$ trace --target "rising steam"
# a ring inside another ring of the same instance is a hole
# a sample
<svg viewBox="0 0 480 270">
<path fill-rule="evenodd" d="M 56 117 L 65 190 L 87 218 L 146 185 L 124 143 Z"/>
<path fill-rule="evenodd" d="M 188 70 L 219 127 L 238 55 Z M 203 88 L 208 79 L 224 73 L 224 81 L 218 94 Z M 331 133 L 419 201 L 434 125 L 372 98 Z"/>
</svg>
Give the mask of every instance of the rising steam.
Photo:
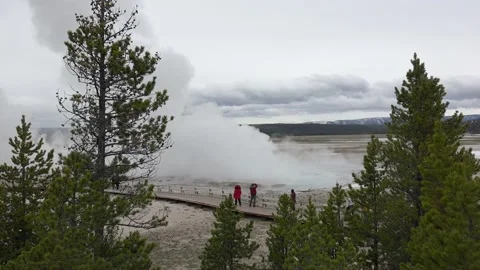
<svg viewBox="0 0 480 270">
<path fill-rule="evenodd" d="M 303 157 L 295 156 L 279 150 L 278 145 L 272 143 L 267 136 L 250 127 L 237 125 L 233 120 L 224 117 L 218 108 L 212 104 L 203 104 L 193 107 L 188 105 L 193 103 L 188 90 L 190 81 L 194 75 L 194 70 L 188 59 L 183 55 L 171 49 L 162 48 L 149 30 L 149 23 L 146 17 L 139 17 L 140 31 L 136 33 L 135 40 L 139 41 L 153 51 L 160 51 L 162 58 L 155 74 L 159 89 L 167 88 L 170 98 L 167 105 L 160 113 L 174 115 L 175 119 L 168 128 L 172 135 L 174 146 L 163 154 L 158 170 L 157 177 L 166 177 L 164 176 L 208 179 L 216 181 L 254 181 L 261 183 L 305 184 L 315 186 L 331 186 L 334 182 L 343 180 L 332 171 L 338 169 L 345 170 L 345 161 L 334 155 L 326 157 L 314 153 Z M 89 12 L 89 1 L 69 0 L 28 0 L 33 13 L 32 17 L 36 38 L 39 43 L 58 55 L 57 61 L 61 61 L 61 57 L 65 51 L 63 43 L 66 38 L 66 30 L 76 28 L 74 17 L 75 12 L 84 14 Z M 7 129 L 12 131 L 20 116 L 10 119 L 1 118 L 3 108 L 9 108 L 0 93 L 0 121 Z M 75 77 L 62 70 L 62 79 L 59 83 L 59 87 L 78 87 Z M 137 2 L 142 7 L 143 1 L 121 0 L 119 4 L 128 10 Z M 330 168 L 329 172 L 323 170 L 326 164 Z M 57 142 L 56 148 L 64 142 Z M 12 134 L 2 134 L 7 137 Z M 0 160 L 6 158 L 0 155 Z"/>
</svg>

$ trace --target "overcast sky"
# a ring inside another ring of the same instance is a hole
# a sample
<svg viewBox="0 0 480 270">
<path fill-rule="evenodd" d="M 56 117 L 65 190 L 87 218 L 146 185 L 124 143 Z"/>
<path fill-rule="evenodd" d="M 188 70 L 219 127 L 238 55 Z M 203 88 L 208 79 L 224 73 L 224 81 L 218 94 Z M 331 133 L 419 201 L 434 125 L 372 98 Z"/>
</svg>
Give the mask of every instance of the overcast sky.
<svg viewBox="0 0 480 270">
<path fill-rule="evenodd" d="M 225 115 L 241 122 L 278 122 L 347 119 L 387 115 L 393 99 L 394 86 L 399 85 L 410 65 L 409 61 L 415 51 L 426 64 L 429 73 L 440 78 L 447 87 L 447 96 L 453 109 L 459 109 L 466 113 L 480 113 L 480 67 L 480 19 L 478 15 L 480 5 L 478 1 L 417 0 L 389 1 L 375 0 L 325 1 L 258 0 L 226 1 L 222 0 L 184 1 L 143 0 L 141 4 L 141 32 L 163 48 L 165 56 L 165 69 L 171 73 L 178 66 L 186 68 L 171 76 L 181 77 L 181 84 L 165 83 L 175 89 L 187 85 L 189 99 L 195 104 L 210 102 L 217 104 Z M 0 33 L 3 38 L 0 44 L 0 86 L 10 103 L 20 104 L 34 108 L 40 123 L 50 123 L 55 115 L 55 91 L 62 87 L 62 40 L 66 40 L 66 31 L 74 19 L 72 8 L 65 7 L 78 0 L 2 0 L 0 11 Z M 168 50 L 181 58 L 167 58 Z"/>
</svg>

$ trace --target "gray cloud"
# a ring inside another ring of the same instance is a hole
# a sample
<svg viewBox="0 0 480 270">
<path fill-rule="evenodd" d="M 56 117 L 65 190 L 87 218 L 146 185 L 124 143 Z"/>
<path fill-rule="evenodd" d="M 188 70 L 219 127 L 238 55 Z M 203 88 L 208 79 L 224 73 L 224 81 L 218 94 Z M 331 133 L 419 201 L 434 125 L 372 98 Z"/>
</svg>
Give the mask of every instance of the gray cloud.
<svg viewBox="0 0 480 270">
<path fill-rule="evenodd" d="M 194 104 L 209 103 L 217 104 L 228 117 L 252 117 L 257 116 L 266 117 L 286 115 L 338 113 L 352 111 L 389 111 L 391 104 L 395 103 L 394 86 L 401 86 L 401 79 L 371 84 L 364 79 L 352 76 L 341 76 L 335 75 L 331 76 L 314 75 L 286 82 L 277 86 L 273 84 L 269 86 L 251 83 L 247 83 L 228 86 L 215 85 L 201 89 L 196 89 Z M 480 98 L 480 78 L 452 78 L 442 81 L 447 89 L 447 99 L 450 103 L 450 109 L 465 108 L 478 108 L 477 98 Z"/>
<path fill-rule="evenodd" d="M 356 77 L 351 77 L 335 75 L 325 76 L 327 75 L 312 75 L 312 76 L 296 79 L 290 82 L 281 83 L 277 85 L 273 84 L 265 86 L 260 86 L 250 83 L 246 83 L 229 86 L 213 86 L 207 87 L 206 91 L 198 93 L 197 98 L 197 103 L 208 102 L 213 102 L 220 106 L 240 106 L 248 104 L 272 104 L 290 104 L 293 102 L 308 102 L 312 99 L 317 98 L 324 98 L 336 95 L 339 96 L 345 95 L 353 97 L 360 97 L 365 94 L 370 90 L 370 85 L 366 80 Z"/>
<path fill-rule="evenodd" d="M 446 80 L 444 84 L 446 88 L 447 92 L 447 98 L 453 101 L 466 101 L 479 98 L 480 96 L 480 78 L 476 77 L 454 77 Z"/>
<path fill-rule="evenodd" d="M 186 97 L 190 97 L 195 105 L 211 102 L 218 105 L 226 116 L 235 117 L 275 116 L 305 114 L 316 114 L 337 113 L 351 111 L 388 111 L 390 104 L 395 102 L 394 87 L 401 85 L 401 79 L 372 83 L 371 75 L 377 78 L 390 78 L 392 74 L 400 74 L 393 64 L 384 65 L 376 64 L 368 68 L 350 69 L 348 66 L 363 62 L 356 58 L 366 54 L 371 58 L 370 53 L 357 51 L 358 43 L 350 56 L 346 49 L 342 47 L 341 56 L 351 60 L 338 60 L 340 53 L 331 53 L 336 57 L 330 61 L 324 60 L 334 73 L 351 73 L 361 75 L 365 77 L 333 75 L 314 75 L 302 77 L 289 81 L 256 83 L 250 82 L 222 85 L 210 85 L 202 89 L 192 89 L 193 95 L 189 95 L 187 89 L 194 72 L 192 66 L 186 57 L 171 50 L 162 51 L 163 58 L 159 65 L 157 72 L 159 88 L 167 88 L 170 94 L 169 111 L 176 115 L 182 112 Z M 74 17 L 75 12 L 86 14 L 90 12 L 87 0 L 28 0 L 33 12 L 32 18 L 38 40 L 53 51 L 62 54 L 66 51 L 63 44 L 66 38 L 66 30 L 76 28 Z M 183 7 L 164 3 L 156 5 L 159 17 L 149 17 L 156 26 L 160 24 L 162 39 L 182 40 L 182 36 L 197 37 L 198 32 L 217 29 L 218 23 L 200 27 L 200 23 L 191 29 L 192 23 L 170 16 Z M 480 82 L 479 78 L 454 77 L 443 81 L 447 88 L 447 99 L 451 101 L 450 108 L 476 108 L 478 103 L 476 97 Z M 261 61 L 271 63 L 267 71 L 284 76 L 279 70 L 275 70 L 275 62 L 269 56 L 269 52 L 274 51 L 270 46 L 268 51 L 259 43 L 255 43 L 255 51 L 248 51 L 253 59 L 262 59 L 254 64 L 262 66 Z M 156 44 L 151 22 L 141 12 L 138 17 L 140 25 L 137 33 L 148 43 L 153 43 L 154 49 Z M 146 0 L 119 0 L 119 5 L 128 10 L 138 3 L 141 10 L 145 4 Z M 414 44 L 406 45 L 408 49 L 388 53 L 395 56 L 400 55 L 411 56 L 411 47 L 418 48 L 421 42 L 417 40 Z M 309 62 L 316 62 L 313 57 L 317 54 L 328 57 L 317 52 L 327 48 L 311 45 L 315 48 L 315 55 L 310 50 Z M 62 79 L 72 85 L 75 79 L 63 69 Z M 314 66 L 297 74 L 307 74 L 312 71 L 322 73 L 321 66 Z M 215 34 L 208 32 L 202 36 L 202 42 L 214 41 Z M 305 63 L 298 64 L 295 59 L 288 59 L 288 65 L 297 68 L 305 67 Z M 386 56 L 387 51 L 374 49 L 382 52 L 381 56 L 377 55 L 373 58 L 379 60 Z M 201 67 L 210 61 L 199 61 L 197 56 L 196 66 Z M 445 53 L 440 51 L 442 61 L 449 63 Z M 360 33 L 357 28 L 359 21 L 348 25 L 354 26 L 355 33 Z M 243 65 L 242 70 L 258 70 L 249 66 Z M 308 34 L 309 37 L 322 37 L 321 31 L 314 35 Z M 244 74 L 232 68 L 227 72 Z M 211 48 L 203 44 L 201 55 L 205 55 L 204 48 Z M 292 28 L 290 33 L 299 33 L 297 28 Z M 437 69 L 442 66 L 442 62 L 434 64 Z M 151 7 L 155 7 L 156 1 L 150 1 Z M 378 24 L 377 19 L 367 23 Z M 209 51 L 209 55 L 216 56 L 215 52 Z M 224 66 L 213 61 L 216 67 Z M 269 73 L 258 68 L 259 73 Z M 280 27 L 282 34 L 284 39 L 284 28 Z M 220 40 L 229 40 L 219 35 Z M 434 51 L 429 44 L 428 51 Z M 462 42 L 466 44 L 474 44 L 474 42 Z M 256 42 L 261 42 L 259 38 L 255 37 Z M 163 21 L 156 18 L 168 18 Z M 383 70 L 390 70 L 385 75 Z M 472 10 L 472 7 L 461 9 Z M 189 44 L 197 44 L 189 40 Z M 342 26 L 342 31 L 348 28 Z M 170 37 L 164 34 L 170 32 Z M 466 70 L 459 70 L 461 74 Z M 334 28 L 325 28 L 330 31 Z M 405 3 L 404 8 L 409 8 Z"/>
</svg>

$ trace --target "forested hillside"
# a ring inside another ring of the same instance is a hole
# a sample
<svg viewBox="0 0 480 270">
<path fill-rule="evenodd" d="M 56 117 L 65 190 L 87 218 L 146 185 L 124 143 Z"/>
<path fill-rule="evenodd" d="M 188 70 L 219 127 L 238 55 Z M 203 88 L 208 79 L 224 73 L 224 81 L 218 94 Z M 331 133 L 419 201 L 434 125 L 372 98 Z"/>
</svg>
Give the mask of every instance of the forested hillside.
<svg viewBox="0 0 480 270">
<path fill-rule="evenodd" d="M 467 132 L 471 134 L 480 134 L 480 119 L 476 119 L 468 122 L 468 130 Z"/>
<path fill-rule="evenodd" d="M 255 127 L 261 132 L 273 137 L 292 136 L 301 136 L 324 135 L 343 135 L 366 134 L 385 134 L 387 130 L 386 125 L 347 125 L 325 124 L 309 124 L 305 123 L 303 124 L 265 124 L 251 125 Z"/>
<path fill-rule="evenodd" d="M 303 136 L 326 135 L 345 135 L 368 134 L 387 134 L 387 129 L 386 125 L 360 125 L 338 124 L 325 124 L 303 123 L 301 124 L 263 124 L 251 125 L 258 129 L 261 132 L 273 137 L 294 136 Z M 474 134 L 480 134 L 480 120 L 477 119 L 467 122 L 467 133 Z"/>
</svg>

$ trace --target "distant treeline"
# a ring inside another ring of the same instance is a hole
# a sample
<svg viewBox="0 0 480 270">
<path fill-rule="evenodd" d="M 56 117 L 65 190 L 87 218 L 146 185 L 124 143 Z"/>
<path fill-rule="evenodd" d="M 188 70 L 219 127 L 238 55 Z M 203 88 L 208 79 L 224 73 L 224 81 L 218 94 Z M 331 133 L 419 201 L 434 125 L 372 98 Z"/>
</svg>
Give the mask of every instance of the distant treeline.
<svg viewBox="0 0 480 270">
<path fill-rule="evenodd" d="M 468 133 L 473 134 L 480 134 L 480 119 L 476 119 L 468 122 Z"/>
<path fill-rule="evenodd" d="M 343 125 L 339 124 L 325 124 L 303 123 L 301 124 L 262 124 L 250 125 L 256 128 L 261 132 L 273 137 L 296 136 L 334 135 L 344 135 L 377 134 L 386 134 L 387 128 L 385 124 L 373 125 L 354 125 L 347 124 Z M 480 119 L 468 121 L 468 126 L 467 133 L 474 134 L 480 134 Z"/>
<path fill-rule="evenodd" d="M 315 124 L 304 123 L 300 124 L 263 124 L 251 125 L 256 128 L 261 132 L 266 134 L 272 137 L 295 136 L 331 135 L 345 135 L 368 134 L 385 134 L 387 130 L 386 125 L 348 125 L 326 124 Z"/>
</svg>

